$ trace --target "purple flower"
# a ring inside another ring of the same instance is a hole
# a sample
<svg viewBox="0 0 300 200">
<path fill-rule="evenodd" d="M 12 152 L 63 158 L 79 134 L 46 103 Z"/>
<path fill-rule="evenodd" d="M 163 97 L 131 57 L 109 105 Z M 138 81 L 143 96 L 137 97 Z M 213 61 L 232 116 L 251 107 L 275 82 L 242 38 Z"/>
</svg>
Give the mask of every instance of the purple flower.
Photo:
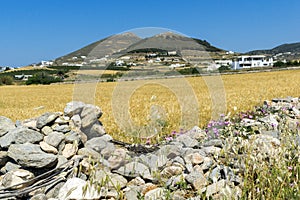
<svg viewBox="0 0 300 200">
<path fill-rule="evenodd" d="M 165 138 L 167 142 L 174 140 L 173 139 L 173 137 L 167 137 Z"/>
<path fill-rule="evenodd" d="M 229 121 L 225 121 L 224 124 L 226 126 L 230 125 L 230 122 Z"/>
<path fill-rule="evenodd" d="M 151 142 L 150 138 L 147 138 L 146 143 L 148 145 L 152 144 L 151 143 Z"/>
<path fill-rule="evenodd" d="M 288 166 L 288 170 L 290 171 L 294 168 L 292 166 Z"/>
</svg>

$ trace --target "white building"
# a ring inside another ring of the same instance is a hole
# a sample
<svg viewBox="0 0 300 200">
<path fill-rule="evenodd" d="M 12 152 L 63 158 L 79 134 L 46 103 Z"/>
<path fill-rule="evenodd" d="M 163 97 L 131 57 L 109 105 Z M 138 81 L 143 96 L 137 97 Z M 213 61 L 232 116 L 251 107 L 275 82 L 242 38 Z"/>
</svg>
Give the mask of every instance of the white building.
<svg viewBox="0 0 300 200">
<path fill-rule="evenodd" d="M 214 60 L 215 63 L 217 67 L 218 68 L 222 66 L 231 66 L 232 64 L 232 60 L 226 59 L 227 60 L 223 59 L 225 60 Z"/>
<path fill-rule="evenodd" d="M 41 65 L 39 66 L 44 67 L 53 65 L 53 61 L 41 61 Z"/>
<path fill-rule="evenodd" d="M 232 62 L 232 68 L 235 69 L 251 68 L 256 67 L 262 67 L 273 66 L 273 58 L 267 58 L 266 56 L 262 55 L 246 55 L 242 56 L 238 56 L 236 60 Z"/>
</svg>

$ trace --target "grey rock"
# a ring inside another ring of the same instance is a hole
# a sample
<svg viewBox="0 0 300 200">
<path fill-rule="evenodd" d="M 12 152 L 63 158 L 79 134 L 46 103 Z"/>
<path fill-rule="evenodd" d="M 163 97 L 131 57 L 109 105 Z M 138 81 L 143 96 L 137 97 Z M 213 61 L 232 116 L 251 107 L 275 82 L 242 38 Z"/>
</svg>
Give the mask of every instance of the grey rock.
<svg viewBox="0 0 300 200">
<path fill-rule="evenodd" d="M 5 174 L 2 180 L 2 185 L 5 187 L 10 187 L 14 186 L 13 189 L 18 189 L 26 187 L 26 185 L 21 183 L 27 182 L 26 181 L 31 179 L 34 178 L 34 174 L 32 172 L 22 169 L 15 169 Z M 16 186 L 14 185 L 20 184 L 22 185 Z"/>
<path fill-rule="evenodd" d="M 79 133 L 78 133 L 74 131 L 71 131 L 65 134 L 65 142 L 68 143 L 72 143 L 77 142 L 77 144 L 81 144 L 81 141 Z"/>
<path fill-rule="evenodd" d="M 221 174 L 220 170 L 221 172 L 220 166 L 218 166 L 214 168 L 209 175 L 209 179 L 214 183 L 215 183 L 221 178 Z"/>
<path fill-rule="evenodd" d="M 100 153 L 103 149 L 107 147 L 108 142 L 102 138 L 100 137 L 96 137 L 94 138 L 93 138 L 89 140 L 85 143 L 85 147 L 88 148 L 92 149 Z"/>
<path fill-rule="evenodd" d="M 136 187 L 132 187 L 128 188 L 125 192 L 125 195 L 126 199 L 131 200 L 139 200 L 138 196 L 140 193 L 139 189 Z"/>
<path fill-rule="evenodd" d="M 44 141 L 50 145 L 57 148 L 62 141 L 64 140 L 65 136 L 63 133 L 59 132 L 53 132 L 48 135 L 44 137 Z"/>
<path fill-rule="evenodd" d="M 208 170 L 212 167 L 213 163 L 213 162 L 212 158 L 208 157 L 205 157 L 202 165 L 201 166 L 202 170 L 204 171 Z"/>
<path fill-rule="evenodd" d="M 183 170 L 181 167 L 177 166 L 169 166 L 165 168 L 164 168 L 161 173 L 162 176 L 166 178 L 169 178 L 176 175 L 182 174 Z"/>
<path fill-rule="evenodd" d="M 61 125 L 55 124 L 52 128 L 54 129 L 52 130 L 59 132 L 66 133 L 70 131 L 70 127 L 67 125 Z"/>
<path fill-rule="evenodd" d="M 99 153 L 96 151 L 90 148 L 82 148 L 80 149 L 79 149 L 77 154 L 80 155 L 89 157 L 90 156 L 95 159 L 99 159 L 101 157 L 100 153 Z"/>
<path fill-rule="evenodd" d="M 185 163 L 192 163 L 193 165 L 202 164 L 204 161 L 204 156 L 199 153 L 200 152 L 197 152 L 189 154 L 184 157 Z"/>
<path fill-rule="evenodd" d="M 192 148 L 200 144 L 199 143 L 197 140 L 192 138 L 187 135 L 183 134 L 183 135 L 178 136 L 175 140 L 180 142 L 184 144 L 185 147 L 190 147 Z"/>
<path fill-rule="evenodd" d="M 208 183 L 206 178 L 205 178 L 203 174 L 197 171 L 194 171 L 192 172 L 185 177 L 186 181 L 192 184 L 193 188 L 197 190 L 200 190 L 204 188 L 207 184 Z"/>
<path fill-rule="evenodd" d="M 21 168 L 21 166 L 10 162 L 7 162 L 4 167 L 1 168 L 1 172 L 4 174 L 10 171 Z"/>
<path fill-rule="evenodd" d="M 36 127 L 39 129 L 41 129 L 45 126 L 50 124 L 55 121 L 57 117 L 59 117 L 60 114 L 58 113 L 52 113 L 48 112 L 46 113 L 45 113 L 38 118 L 36 123 Z"/>
<path fill-rule="evenodd" d="M 52 132 L 53 132 L 52 128 L 48 126 L 44 126 L 41 130 L 41 131 L 44 135 L 48 135 Z"/>
<path fill-rule="evenodd" d="M 55 121 L 55 123 L 61 125 L 65 125 L 69 123 L 70 117 L 66 116 L 62 116 L 58 117 Z"/>
<path fill-rule="evenodd" d="M 57 158 L 55 155 L 46 153 L 41 150 L 39 145 L 37 145 L 29 143 L 24 143 L 26 144 L 13 144 L 9 147 L 8 152 L 8 156 L 14 160 L 20 165 L 25 167 L 42 168 L 46 167 L 50 167 L 56 164 Z"/>
<path fill-rule="evenodd" d="M 213 146 L 209 146 L 207 147 L 203 147 L 202 150 L 204 151 L 206 155 L 215 155 L 220 153 L 221 149 L 221 148 Z"/>
<path fill-rule="evenodd" d="M 93 137 L 98 137 L 102 136 L 106 133 L 104 127 L 99 123 L 101 122 L 96 121 L 89 130 L 88 132 L 84 131 L 85 134 L 87 135 L 88 139 L 95 138 Z"/>
<path fill-rule="evenodd" d="M 102 152 L 100 152 L 102 156 L 106 159 L 107 159 L 114 153 L 116 149 L 114 145 L 115 144 L 113 144 L 109 142 L 108 142 L 106 147 L 105 148 L 100 151 Z"/>
<path fill-rule="evenodd" d="M 197 126 L 194 127 L 190 130 L 185 133 L 185 135 L 189 136 L 190 138 L 195 139 L 197 140 L 202 139 L 206 137 L 206 135 L 205 131 L 201 129 Z"/>
<path fill-rule="evenodd" d="M 159 150 L 155 153 L 158 157 L 161 157 L 163 161 L 162 162 L 164 163 L 165 158 L 171 159 L 176 157 L 182 154 L 182 148 L 180 146 L 174 145 L 163 145 L 165 146 L 161 146 Z"/>
<path fill-rule="evenodd" d="M 101 117 L 102 113 L 101 109 L 97 106 L 89 104 L 88 104 L 84 106 L 80 115 L 82 120 L 82 128 L 84 129 L 88 127 L 90 127 L 97 122 L 100 117 Z"/>
<path fill-rule="evenodd" d="M 110 134 L 106 134 L 100 137 L 100 138 L 108 142 L 109 142 L 113 140 L 112 136 L 108 135 Z"/>
<path fill-rule="evenodd" d="M 75 144 L 69 144 L 71 143 L 67 144 L 64 146 L 63 152 L 62 150 L 62 155 L 68 159 L 74 156 L 74 154 L 75 156 L 78 150 L 78 144 L 74 143 Z"/>
<path fill-rule="evenodd" d="M 6 164 L 8 160 L 8 156 L 6 155 L 9 154 L 5 151 L 0 151 L 0 166 L 2 166 Z"/>
<path fill-rule="evenodd" d="M 127 153 L 125 149 L 119 148 L 120 149 L 116 149 L 115 151 L 108 159 L 109 164 L 111 169 L 118 169 L 119 167 L 124 165 L 128 160 L 128 158 Z"/>
<path fill-rule="evenodd" d="M 85 105 L 83 102 L 75 101 L 74 101 L 67 103 L 67 104 L 64 110 L 64 115 L 69 116 L 67 117 L 71 117 L 75 115 L 80 114 L 82 110 Z"/>
<path fill-rule="evenodd" d="M 101 195 L 101 190 L 99 193 L 97 190 L 93 185 L 90 185 L 85 181 L 79 178 L 70 178 L 72 179 L 68 179 L 67 181 L 61 188 L 58 195 L 58 199 L 65 199 L 63 200 L 72 199 L 100 199 Z M 84 192 L 84 187 L 88 187 L 87 188 L 86 192 Z"/>
<path fill-rule="evenodd" d="M 0 146 L 3 148 L 8 148 L 12 143 L 21 144 L 28 142 L 31 143 L 35 143 L 40 141 L 43 139 L 43 135 L 40 133 L 36 131 L 23 127 L 19 127 L 9 131 L 8 133 L 0 138 Z"/>
<path fill-rule="evenodd" d="M 124 176 L 131 177 L 136 177 L 140 176 L 144 178 L 145 179 L 152 180 L 153 178 L 150 173 L 150 172 L 149 168 L 145 165 L 141 163 L 137 162 L 131 162 L 126 164 L 124 164 L 126 165 L 121 167 L 115 172 Z"/>
<path fill-rule="evenodd" d="M 128 182 L 127 186 L 140 186 L 145 185 L 145 182 L 141 177 L 137 177 Z"/>
<path fill-rule="evenodd" d="M 207 186 L 206 191 L 206 195 L 207 197 L 217 193 L 220 191 L 221 191 L 221 189 L 225 187 L 225 183 L 226 183 L 224 179 L 221 180 L 217 182 Z"/>
<path fill-rule="evenodd" d="M 220 139 L 212 139 L 210 140 L 209 140 L 202 144 L 203 146 L 208 147 L 209 146 L 213 146 L 222 148 L 223 146 L 223 141 Z"/>
<path fill-rule="evenodd" d="M 43 141 L 39 143 L 40 147 L 44 152 L 49 153 L 57 154 L 58 152 L 58 150 L 54 147 L 45 142 L 43 142 Z"/>
<path fill-rule="evenodd" d="M 81 126 L 82 122 L 80 117 L 77 113 L 76 115 L 72 116 L 71 120 L 73 123 L 75 127 L 80 128 L 81 128 Z"/>
<path fill-rule="evenodd" d="M 15 125 L 12 120 L 3 116 L 0 116 L 0 137 L 4 135 L 9 131 L 15 128 Z"/>
<path fill-rule="evenodd" d="M 185 165 L 185 163 L 184 159 L 179 156 L 175 157 L 172 161 L 172 162 L 176 162 L 181 164 L 184 165 Z"/>
<path fill-rule="evenodd" d="M 58 160 L 56 167 L 57 168 L 63 168 L 67 167 L 67 164 L 68 160 L 65 156 L 59 155 L 57 156 Z"/>
<path fill-rule="evenodd" d="M 107 172 L 106 172 L 103 170 L 97 170 L 95 173 L 94 179 L 96 183 L 101 184 L 101 185 L 110 189 L 113 189 L 118 186 L 118 187 L 123 188 L 126 186 L 127 182 L 127 180 L 122 176 L 118 174 Z"/>
</svg>

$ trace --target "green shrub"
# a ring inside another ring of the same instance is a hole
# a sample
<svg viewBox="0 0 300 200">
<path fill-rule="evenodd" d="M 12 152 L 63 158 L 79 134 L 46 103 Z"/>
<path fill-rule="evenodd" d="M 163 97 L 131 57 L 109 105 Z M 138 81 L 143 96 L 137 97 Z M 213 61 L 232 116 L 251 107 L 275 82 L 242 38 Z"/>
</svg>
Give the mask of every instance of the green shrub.
<svg viewBox="0 0 300 200">
<path fill-rule="evenodd" d="M 39 73 L 34 74 L 32 78 L 31 76 L 26 82 L 26 85 L 35 84 L 49 84 L 63 81 L 59 78 L 56 78 L 52 76 L 47 73 L 43 72 L 39 72 Z"/>
<path fill-rule="evenodd" d="M 0 77 L 0 85 L 13 85 L 14 81 L 12 77 L 10 76 L 5 75 L 5 76 Z"/>
</svg>

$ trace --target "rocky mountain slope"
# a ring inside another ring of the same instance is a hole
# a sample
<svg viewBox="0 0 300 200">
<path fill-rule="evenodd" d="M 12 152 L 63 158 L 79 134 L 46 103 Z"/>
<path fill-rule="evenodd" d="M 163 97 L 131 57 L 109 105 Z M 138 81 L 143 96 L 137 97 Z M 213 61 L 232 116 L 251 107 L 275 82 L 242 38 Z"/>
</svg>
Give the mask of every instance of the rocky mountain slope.
<svg viewBox="0 0 300 200">
<path fill-rule="evenodd" d="M 278 46 L 271 49 L 261 50 L 254 50 L 247 53 L 251 54 L 268 54 L 273 55 L 275 54 L 288 52 L 295 53 L 300 53 L 300 42 L 296 43 L 284 44 Z"/>
</svg>

